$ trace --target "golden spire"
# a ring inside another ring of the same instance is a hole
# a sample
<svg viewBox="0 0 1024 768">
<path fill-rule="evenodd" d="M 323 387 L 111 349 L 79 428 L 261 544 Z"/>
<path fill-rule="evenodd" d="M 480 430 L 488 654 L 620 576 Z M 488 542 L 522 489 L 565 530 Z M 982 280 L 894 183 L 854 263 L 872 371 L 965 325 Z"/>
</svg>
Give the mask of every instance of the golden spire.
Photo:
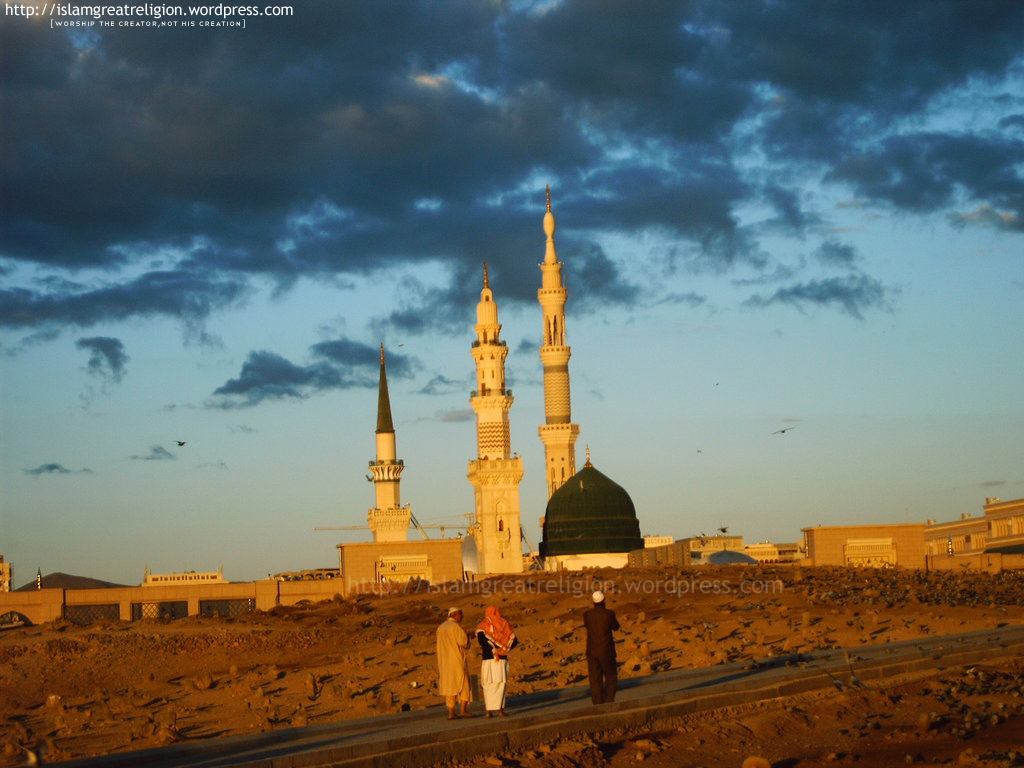
<svg viewBox="0 0 1024 768">
<path fill-rule="evenodd" d="M 548 212 L 552 211 L 551 210 L 551 193 L 550 186 L 549 183 L 546 187 L 546 207 Z"/>
<path fill-rule="evenodd" d="M 591 457 L 589 445 L 586 445 L 586 460 L 585 467 L 593 467 L 591 461 Z"/>
<path fill-rule="evenodd" d="M 483 264 L 483 288 L 489 288 L 488 265 L 486 261 Z"/>
</svg>

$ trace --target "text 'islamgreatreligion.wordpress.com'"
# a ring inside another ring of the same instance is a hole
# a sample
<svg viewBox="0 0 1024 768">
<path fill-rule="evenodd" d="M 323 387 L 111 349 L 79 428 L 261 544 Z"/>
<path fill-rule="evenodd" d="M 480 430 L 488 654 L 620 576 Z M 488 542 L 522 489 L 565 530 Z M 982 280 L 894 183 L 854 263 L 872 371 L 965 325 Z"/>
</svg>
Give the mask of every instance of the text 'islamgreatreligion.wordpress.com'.
<svg viewBox="0 0 1024 768">
<path fill-rule="evenodd" d="M 294 6 L 271 6 L 220 4 L 214 5 L 188 5 L 184 6 L 153 4 L 83 5 L 67 3 L 9 3 L 5 4 L 5 15 L 47 20 L 52 28 L 123 28 L 127 27 L 166 28 L 232 27 L 245 29 L 248 19 L 260 17 L 294 17 Z"/>
</svg>

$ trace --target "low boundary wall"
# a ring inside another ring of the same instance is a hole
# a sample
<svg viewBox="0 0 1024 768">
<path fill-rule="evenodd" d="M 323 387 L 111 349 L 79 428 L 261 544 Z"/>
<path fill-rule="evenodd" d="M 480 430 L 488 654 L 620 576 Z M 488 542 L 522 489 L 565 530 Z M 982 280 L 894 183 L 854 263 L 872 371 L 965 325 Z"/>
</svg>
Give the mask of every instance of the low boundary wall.
<svg viewBox="0 0 1024 768">
<path fill-rule="evenodd" d="M 20 618 L 21 623 L 38 624 L 63 619 L 86 625 L 100 619 L 131 621 L 146 618 L 178 618 L 197 615 L 236 615 L 253 610 L 268 610 L 278 605 L 294 605 L 303 601 L 316 602 L 329 599 L 342 592 L 344 586 L 336 580 L 280 581 L 267 579 L 262 581 L 150 587 L 124 587 L 89 589 L 47 589 L 0 593 L 0 617 L 9 616 L 7 624 Z"/>
</svg>

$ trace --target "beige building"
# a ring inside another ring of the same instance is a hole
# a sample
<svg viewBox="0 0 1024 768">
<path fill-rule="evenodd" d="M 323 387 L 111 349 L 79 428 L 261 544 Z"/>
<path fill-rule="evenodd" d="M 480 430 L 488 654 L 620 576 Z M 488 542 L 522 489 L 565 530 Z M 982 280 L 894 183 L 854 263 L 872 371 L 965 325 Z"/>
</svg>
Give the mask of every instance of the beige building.
<svg viewBox="0 0 1024 768">
<path fill-rule="evenodd" d="M 839 526 L 819 526 L 802 529 L 806 558 L 804 562 L 809 565 L 822 566 L 893 567 L 925 568 L 925 552 L 924 523 L 903 524 Z"/>
<path fill-rule="evenodd" d="M 476 415 L 477 433 L 477 458 L 469 462 L 467 476 L 474 489 L 475 518 L 467 533 L 475 541 L 475 571 L 480 574 L 519 573 L 523 571 L 519 484 L 524 474 L 522 459 L 511 452 L 509 412 L 514 401 L 511 390 L 506 388 L 505 365 L 508 349 L 505 341 L 500 338 L 501 326 L 485 262 L 481 296 L 477 307 L 476 338 L 471 349 L 476 371 L 476 390 L 472 392 L 470 403 Z"/>
<path fill-rule="evenodd" d="M 1008 554 L 1024 554 L 1024 499 L 1004 501 L 998 498 L 987 498 L 984 513 L 988 528 L 986 539 L 986 552 Z"/>
<path fill-rule="evenodd" d="M 710 555 L 724 551 L 742 552 L 744 545 L 743 536 L 724 535 L 691 537 L 683 539 L 690 553 L 690 559 L 695 563 L 699 563 L 707 559 Z"/>
<path fill-rule="evenodd" d="M 538 430 L 545 452 L 545 473 L 549 499 L 570 478 L 576 474 L 575 443 L 579 434 L 579 426 L 572 423 L 569 373 L 568 365 L 572 349 L 566 344 L 565 307 L 567 292 L 562 280 L 562 265 L 558 260 L 554 238 L 556 223 L 551 208 L 550 186 L 547 190 L 547 210 L 543 220 L 543 228 L 546 235 L 545 257 L 540 267 L 542 274 L 542 284 L 538 292 L 538 300 L 542 309 L 543 323 L 540 355 L 543 371 L 545 422 Z"/>
<path fill-rule="evenodd" d="M 634 568 L 656 567 L 663 566 L 687 567 L 691 565 L 691 553 L 687 539 L 654 546 L 648 546 L 628 552 L 628 566 Z"/>
<path fill-rule="evenodd" d="M 463 580 L 462 552 L 461 539 L 437 539 L 432 540 L 397 542 L 373 542 L 338 545 L 342 586 L 345 594 L 374 592 L 392 585 L 403 585 L 413 580 L 421 580 L 435 584 Z"/>
<path fill-rule="evenodd" d="M 985 550 L 989 524 L 985 517 L 974 517 L 968 513 L 964 513 L 959 520 L 940 523 L 930 519 L 925 525 L 925 534 L 926 556 L 950 556 L 979 553 Z"/>
<path fill-rule="evenodd" d="M 0 555 L 0 592 L 8 592 L 12 591 L 12 580 L 13 576 L 11 563 L 5 561 L 4 555 Z"/>
<path fill-rule="evenodd" d="M 794 542 L 788 543 L 775 543 L 767 541 L 743 546 L 742 552 L 760 563 L 770 564 L 785 563 L 792 563 L 803 559 L 805 554 L 800 545 Z"/>
<path fill-rule="evenodd" d="M 935 569 L 970 568 L 996 572 L 1005 569 L 1024 568 L 1024 499 L 1005 501 L 993 497 L 986 499 L 981 518 L 964 513 L 959 520 L 944 522 L 928 521 L 925 531 L 928 568 Z"/>
<path fill-rule="evenodd" d="M 664 546 L 674 543 L 675 539 L 671 536 L 644 536 L 643 538 L 644 548 L 650 548 Z"/>
<path fill-rule="evenodd" d="M 405 463 L 397 458 L 396 441 L 387 382 L 384 348 L 381 344 L 377 421 L 375 435 L 376 459 L 368 464 L 374 485 L 376 506 L 368 511 L 368 522 L 375 541 L 365 543 L 339 544 L 339 569 L 343 595 L 388 589 L 390 584 L 402 584 L 419 579 L 433 583 L 463 579 L 461 539 L 408 541 L 409 522 L 415 522 L 409 505 L 402 506 L 400 495 L 400 477 Z"/>
</svg>

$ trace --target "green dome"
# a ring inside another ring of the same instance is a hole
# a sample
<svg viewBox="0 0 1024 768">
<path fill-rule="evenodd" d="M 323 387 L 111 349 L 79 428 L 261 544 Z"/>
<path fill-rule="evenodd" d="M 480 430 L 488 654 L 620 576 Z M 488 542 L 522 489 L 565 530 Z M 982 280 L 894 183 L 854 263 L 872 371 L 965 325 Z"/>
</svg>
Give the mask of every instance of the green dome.
<svg viewBox="0 0 1024 768">
<path fill-rule="evenodd" d="M 547 505 L 540 552 L 541 557 L 598 553 L 622 553 L 643 548 L 643 541 L 633 502 L 625 489 L 588 464 L 568 480 L 552 495 Z"/>
</svg>

